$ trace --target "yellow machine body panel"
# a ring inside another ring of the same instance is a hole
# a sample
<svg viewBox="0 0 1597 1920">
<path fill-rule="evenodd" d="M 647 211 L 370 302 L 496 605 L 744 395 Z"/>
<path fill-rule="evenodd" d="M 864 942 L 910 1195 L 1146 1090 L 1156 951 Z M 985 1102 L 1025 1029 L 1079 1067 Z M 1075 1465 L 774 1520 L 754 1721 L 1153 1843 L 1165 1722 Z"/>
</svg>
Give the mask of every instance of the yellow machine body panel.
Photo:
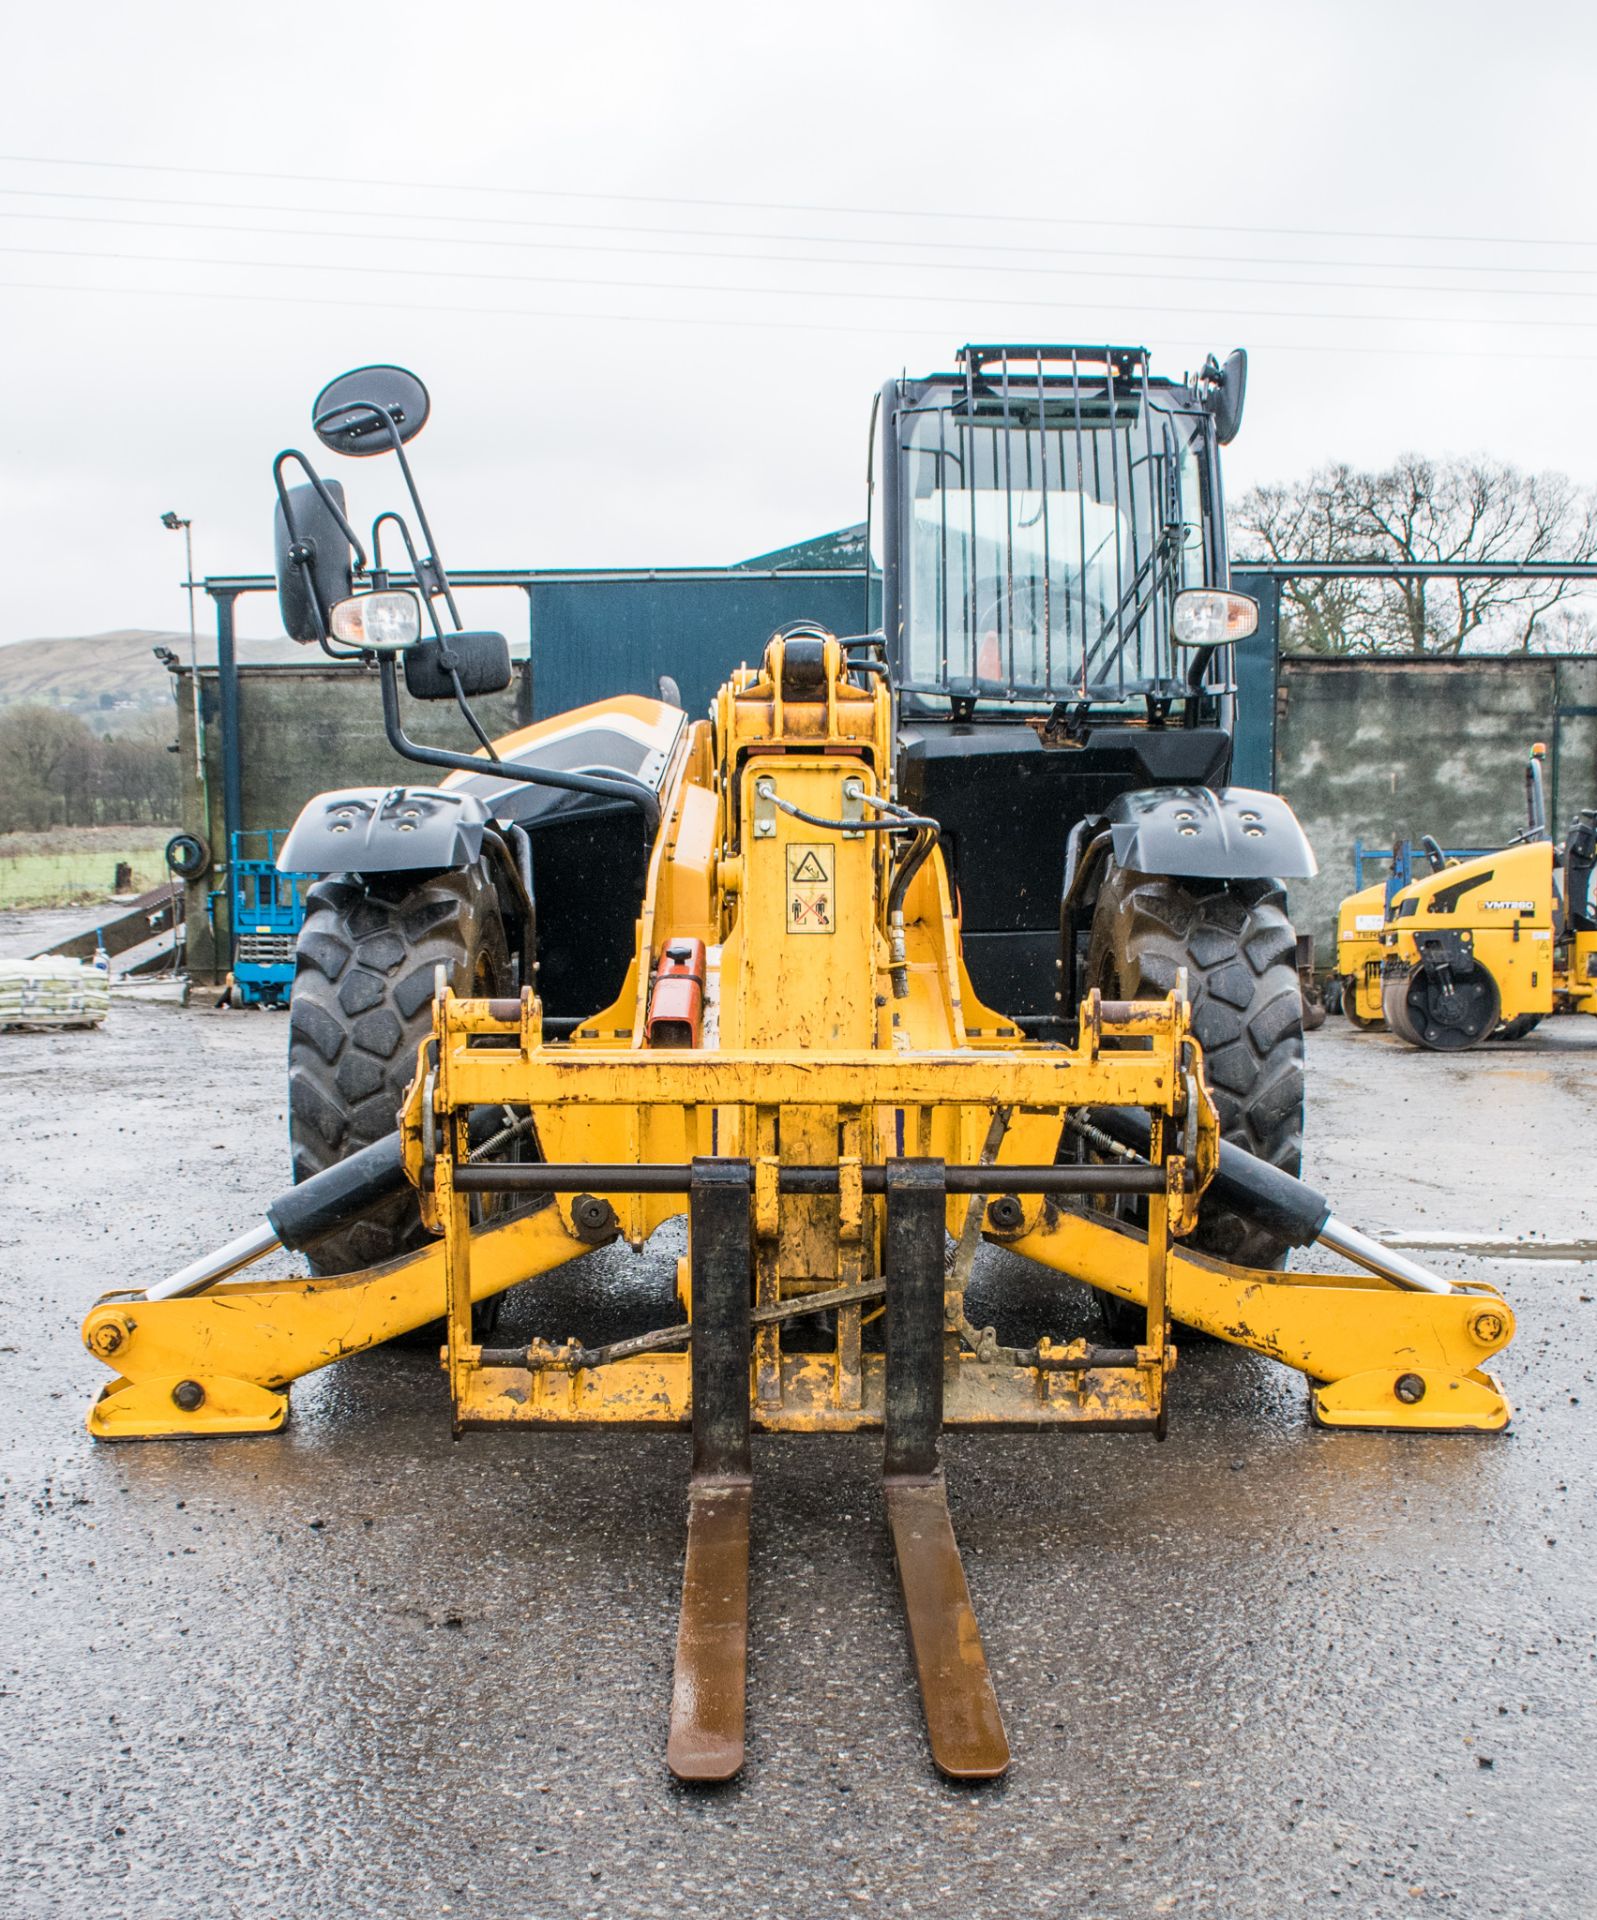
<svg viewBox="0 0 1597 1920">
<path fill-rule="evenodd" d="M 1344 898 L 1339 907 L 1337 921 L 1337 970 L 1343 980 L 1343 1009 L 1360 1028 L 1384 1025 L 1381 1001 L 1381 979 L 1384 954 L 1381 936 L 1385 921 L 1385 883 L 1376 883 Z"/>
<path fill-rule="evenodd" d="M 1555 990 L 1562 1010 L 1597 1015 L 1597 932 L 1587 931 L 1573 934 L 1559 953 L 1559 966 L 1555 974 Z"/>
<path fill-rule="evenodd" d="M 668 754 L 683 726 L 681 711 L 656 700 L 636 695 L 615 695 L 593 703 L 550 716 L 495 740 L 495 750 L 502 760 L 512 761 L 533 754 L 565 736 L 579 734 L 600 721 L 654 747 L 662 755 Z M 481 780 L 481 775 L 461 770 L 447 774 L 440 784 L 446 789 Z M 484 773 L 493 771 L 484 756 Z"/>
</svg>

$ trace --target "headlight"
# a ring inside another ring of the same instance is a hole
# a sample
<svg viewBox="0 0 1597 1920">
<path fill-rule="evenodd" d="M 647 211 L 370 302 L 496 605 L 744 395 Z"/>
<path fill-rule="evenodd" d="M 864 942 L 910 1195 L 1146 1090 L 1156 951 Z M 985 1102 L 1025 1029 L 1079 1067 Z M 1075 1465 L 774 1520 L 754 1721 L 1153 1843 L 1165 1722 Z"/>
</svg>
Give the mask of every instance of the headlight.
<svg viewBox="0 0 1597 1920">
<path fill-rule="evenodd" d="M 419 605 L 414 595 L 407 591 L 384 591 L 370 593 L 339 602 L 332 608 L 331 631 L 333 637 L 348 644 L 376 651 L 399 651 L 415 643 L 420 638 L 421 618 Z"/>
<path fill-rule="evenodd" d="M 1178 593 L 1174 603 L 1173 638 L 1178 646 L 1209 647 L 1241 640 L 1253 634 L 1258 626 L 1258 604 L 1250 595 L 1212 589 L 1190 589 Z"/>
</svg>

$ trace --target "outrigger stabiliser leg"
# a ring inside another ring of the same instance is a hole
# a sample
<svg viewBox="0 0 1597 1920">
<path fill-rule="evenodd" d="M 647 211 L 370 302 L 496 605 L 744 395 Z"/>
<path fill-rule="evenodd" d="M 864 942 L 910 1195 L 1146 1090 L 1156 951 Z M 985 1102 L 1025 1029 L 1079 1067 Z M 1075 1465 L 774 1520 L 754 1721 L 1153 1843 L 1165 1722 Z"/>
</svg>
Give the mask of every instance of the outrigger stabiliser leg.
<svg viewBox="0 0 1597 1920">
<path fill-rule="evenodd" d="M 1362 1275 L 1252 1272 L 1186 1252 L 1167 1235 L 1167 1182 L 1179 1178 L 1179 1157 L 1162 1169 L 1146 1112 L 1092 1106 L 1065 1122 L 1100 1157 L 1091 1164 L 957 1164 L 932 1157 L 822 1166 L 703 1156 L 685 1164 L 507 1163 L 476 1160 L 497 1136 L 461 1121 L 460 1157 L 439 1181 L 446 1237 L 411 1256 L 358 1274 L 253 1282 L 236 1276 L 265 1250 L 304 1246 L 399 1187 L 403 1156 L 388 1141 L 279 1197 L 261 1229 L 143 1292 L 106 1295 L 84 1322 L 86 1346 L 119 1373 L 89 1414 L 96 1438 L 124 1439 L 273 1431 L 283 1423 L 291 1380 L 446 1313 L 459 1425 L 686 1425 L 693 1432 L 687 1539 L 666 1760 L 682 1781 L 727 1781 L 743 1764 L 752 1498 L 751 1432 L 882 1430 L 885 1508 L 934 1763 L 950 1779 L 987 1780 L 1004 1772 L 1009 1752 L 947 1504 L 938 1448 L 943 1427 L 1109 1426 L 1161 1432 L 1172 1316 L 1295 1367 L 1312 1378 L 1315 1415 L 1328 1425 L 1487 1432 L 1506 1425 L 1510 1409 L 1484 1363 L 1512 1339 L 1513 1314 L 1494 1290 L 1454 1285 L 1342 1224 L 1312 1187 L 1227 1148 L 1212 1176 L 1227 1204 L 1266 1220 L 1289 1241 L 1333 1246 L 1364 1268 Z M 544 1344 L 493 1350 L 469 1344 L 469 1303 L 546 1273 L 617 1237 L 616 1217 L 599 1195 L 647 1191 L 687 1196 L 690 1321 L 594 1349 Z M 972 1341 L 946 1236 L 968 1198 L 960 1245 L 975 1234 L 1148 1309 L 1148 1343 L 1124 1350 L 1046 1341 L 1022 1352 Z M 767 1217 L 779 1195 L 855 1194 L 883 1204 L 880 1267 L 828 1290 L 761 1299 L 762 1185 Z M 761 1393 L 758 1348 L 780 1321 L 836 1306 L 839 1354 L 778 1353 L 773 1395 Z M 1131 1229 L 1081 1202 L 1117 1192 L 1146 1199 L 1149 1231 Z M 859 1313 L 867 1301 L 885 1306 L 885 1353 L 859 1352 Z M 504 1194 L 515 1210 L 472 1226 L 469 1195 Z"/>
</svg>

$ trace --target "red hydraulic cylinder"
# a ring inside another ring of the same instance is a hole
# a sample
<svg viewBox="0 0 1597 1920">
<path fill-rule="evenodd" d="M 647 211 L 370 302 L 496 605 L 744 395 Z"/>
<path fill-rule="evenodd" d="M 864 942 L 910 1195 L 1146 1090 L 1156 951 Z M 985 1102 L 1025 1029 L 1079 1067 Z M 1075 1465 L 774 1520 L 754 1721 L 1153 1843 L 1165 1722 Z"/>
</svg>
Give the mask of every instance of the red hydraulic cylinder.
<svg viewBox="0 0 1597 1920">
<path fill-rule="evenodd" d="M 646 1024 L 646 1043 L 652 1048 L 694 1048 L 701 1044 L 706 958 L 705 943 L 697 938 L 668 940 L 658 963 Z"/>
</svg>

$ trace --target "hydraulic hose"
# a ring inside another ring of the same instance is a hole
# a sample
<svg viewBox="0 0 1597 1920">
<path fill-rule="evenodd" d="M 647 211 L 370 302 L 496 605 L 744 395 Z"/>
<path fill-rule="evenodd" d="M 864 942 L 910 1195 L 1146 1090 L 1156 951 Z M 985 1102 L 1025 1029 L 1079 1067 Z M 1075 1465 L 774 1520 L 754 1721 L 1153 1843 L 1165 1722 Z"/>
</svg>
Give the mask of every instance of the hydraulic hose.
<svg viewBox="0 0 1597 1920">
<path fill-rule="evenodd" d="M 782 813 L 815 827 L 852 834 L 868 831 L 912 834 L 910 844 L 897 863 L 890 881 L 886 915 L 889 946 L 889 970 L 894 998 L 909 997 L 906 935 L 903 908 L 910 884 L 939 840 L 939 823 L 904 806 L 865 792 L 861 784 L 854 781 L 855 796 L 883 816 L 875 819 L 831 820 L 808 811 L 778 796 L 770 779 L 763 779 L 756 791 Z"/>
<path fill-rule="evenodd" d="M 890 884 L 888 900 L 888 930 L 891 986 L 894 998 L 903 999 L 909 996 L 907 945 L 904 904 L 910 884 L 936 845 L 939 837 L 938 828 L 934 825 L 917 828 L 909 848 L 900 859 Z"/>
</svg>

